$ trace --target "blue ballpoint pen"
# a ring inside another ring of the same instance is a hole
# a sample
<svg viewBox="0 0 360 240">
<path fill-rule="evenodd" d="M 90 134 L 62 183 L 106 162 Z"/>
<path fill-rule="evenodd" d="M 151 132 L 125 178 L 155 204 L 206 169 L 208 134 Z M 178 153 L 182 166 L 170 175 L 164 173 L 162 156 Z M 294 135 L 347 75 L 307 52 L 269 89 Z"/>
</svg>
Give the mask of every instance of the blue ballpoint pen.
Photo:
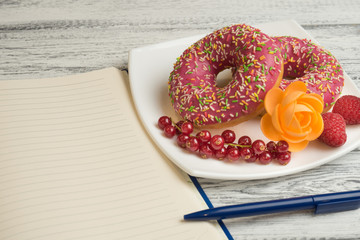
<svg viewBox="0 0 360 240">
<path fill-rule="evenodd" d="M 314 209 L 315 214 L 338 212 L 352 210 L 356 209 L 360 207 L 360 190 L 353 191 L 333 193 L 300 197 L 267 201 L 242 204 L 213 208 L 188 214 L 184 216 L 184 220 L 218 220 L 230 218 L 252 216 L 266 214 L 276 213 L 300 210 Z"/>
</svg>

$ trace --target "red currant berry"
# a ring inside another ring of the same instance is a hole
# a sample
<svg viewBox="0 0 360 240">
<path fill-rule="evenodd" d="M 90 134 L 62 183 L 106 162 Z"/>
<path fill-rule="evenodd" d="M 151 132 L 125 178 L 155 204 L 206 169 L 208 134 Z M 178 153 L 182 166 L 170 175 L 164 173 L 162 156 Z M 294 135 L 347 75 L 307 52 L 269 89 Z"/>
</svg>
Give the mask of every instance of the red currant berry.
<svg viewBox="0 0 360 240">
<path fill-rule="evenodd" d="M 184 122 L 181 126 L 181 132 L 184 134 L 190 135 L 193 131 L 193 124 L 190 122 Z"/>
<path fill-rule="evenodd" d="M 247 162 L 255 162 L 256 160 L 256 156 L 252 148 L 248 147 L 244 147 L 239 150 L 240 151 L 240 155 L 242 159 L 243 159 Z"/>
<path fill-rule="evenodd" d="M 287 165 L 290 162 L 291 158 L 291 152 L 287 152 L 289 151 L 285 152 L 279 152 L 277 155 L 277 160 L 279 163 L 279 164 L 283 165 Z"/>
<path fill-rule="evenodd" d="M 181 134 L 177 136 L 177 143 L 180 147 L 185 148 L 186 148 L 186 141 L 191 137 L 185 134 Z"/>
<path fill-rule="evenodd" d="M 214 135 L 211 139 L 210 141 L 210 145 L 214 150 L 218 150 L 222 148 L 223 147 L 225 142 L 223 137 L 219 135 Z"/>
<path fill-rule="evenodd" d="M 174 126 L 172 125 L 167 125 L 166 127 L 165 125 L 164 132 L 164 133 L 166 137 L 171 138 L 176 134 L 176 130 Z"/>
<path fill-rule="evenodd" d="M 289 148 L 289 144 L 285 141 L 284 140 L 280 140 L 277 144 L 277 151 L 280 152 L 287 152 Z"/>
<path fill-rule="evenodd" d="M 252 143 L 252 147 L 255 153 L 255 154 L 259 154 L 263 152 L 264 152 L 265 148 L 266 150 L 266 146 L 264 142 L 265 141 L 260 140 L 256 140 Z"/>
<path fill-rule="evenodd" d="M 276 152 L 277 150 L 277 146 L 275 142 L 271 141 L 269 141 L 266 145 L 267 150 L 271 152 Z"/>
<path fill-rule="evenodd" d="M 186 142 L 186 149 L 187 149 L 192 152 L 196 152 L 195 151 L 199 150 L 200 145 L 200 141 L 195 137 L 190 137 Z"/>
<path fill-rule="evenodd" d="M 179 135 L 183 132 L 181 132 L 181 127 L 184 122 L 185 121 L 181 120 L 179 121 L 175 124 L 176 126 L 175 125 L 176 129 L 176 134 Z"/>
<path fill-rule="evenodd" d="M 232 148 L 228 150 L 227 155 L 228 160 L 233 161 L 238 161 L 240 158 L 240 150 L 237 148 Z"/>
<path fill-rule="evenodd" d="M 196 135 L 201 142 L 206 143 L 210 141 L 211 137 L 211 133 L 207 130 L 203 130 L 199 132 Z"/>
<path fill-rule="evenodd" d="M 251 138 L 248 136 L 243 136 L 238 139 L 238 144 L 244 147 L 247 147 L 251 146 L 252 142 Z"/>
<path fill-rule="evenodd" d="M 256 162 L 257 158 L 257 155 L 254 153 L 251 157 L 245 160 L 245 161 L 249 163 Z"/>
<path fill-rule="evenodd" d="M 158 119 L 158 124 L 159 128 L 163 130 L 165 127 L 172 124 L 172 122 L 170 118 L 171 117 L 165 116 L 163 116 Z"/>
<path fill-rule="evenodd" d="M 270 163 L 272 160 L 272 155 L 269 151 L 265 151 L 258 155 L 259 161 L 260 163 L 265 165 Z"/>
<path fill-rule="evenodd" d="M 220 149 L 215 151 L 215 157 L 220 160 L 222 160 L 226 158 L 228 150 L 226 149 L 228 148 L 223 147 Z"/>
<path fill-rule="evenodd" d="M 273 161 L 274 160 L 277 160 L 278 156 L 278 152 L 276 151 L 274 152 L 270 152 L 272 156 Z"/>
<path fill-rule="evenodd" d="M 202 144 L 199 148 L 199 152 L 201 157 L 205 159 L 208 158 L 212 157 L 214 154 L 213 150 L 211 148 L 208 144 Z"/>
<path fill-rule="evenodd" d="M 227 130 L 223 131 L 221 135 L 224 139 L 225 143 L 231 143 L 235 141 L 236 137 L 235 132 L 231 130 Z"/>
</svg>

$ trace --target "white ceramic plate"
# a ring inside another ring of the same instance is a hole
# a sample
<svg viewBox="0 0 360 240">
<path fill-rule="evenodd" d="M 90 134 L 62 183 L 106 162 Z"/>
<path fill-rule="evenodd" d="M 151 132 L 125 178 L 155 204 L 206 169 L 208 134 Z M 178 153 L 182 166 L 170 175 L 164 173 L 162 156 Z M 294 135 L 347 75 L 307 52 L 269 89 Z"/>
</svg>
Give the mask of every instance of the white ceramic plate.
<svg viewBox="0 0 360 240">
<path fill-rule="evenodd" d="M 157 125 L 158 118 L 163 115 L 168 115 L 178 121 L 171 106 L 167 88 L 168 77 L 176 60 L 187 47 L 206 34 L 191 37 L 139 48 L 129 51 L 129 73 L 131 90 L 137 112 L 150 136 L 162 151 L 166 154 L 168 158 L 184 171 L 192 176 L 216 179 L 239 180 L 264 179 L 292 174 L 319 166 L 337 158 L 349 152 L 360 145 L 360 126 L 347 126 L 348 138 L 346 144 L 338 148 L 331 148 L 317 141 L 312 141 L 305 150 L 292 154 L 292 160 L 288 165 L 282 166 L 274 162 L 268 165 L 262 165 L 255 163 L 246 163 L 242 161 L 238 163 L 230 163 L 212 159 L 203 159 L 178 147 L 175 139 L 167 139 Z M 294 21 L 285 21 L 283 22 L 271 23 L 256 26 L 268 34 L 274 36 L 288 35 L 315 40 L 302 28 Z M 253 139 L 261 139 L 266 140 L 261 131 L 259 125 L 260 119 L 255 119 L 230 128 L 236 132 L 237 136 L 248 135 Z M 360 92 L 350 78 L 346 75 L 343 94 L 351 94 L 360 96 Z M 212 134 L 220 134 L 222 130 L 211 130 Z"/>
</svg>

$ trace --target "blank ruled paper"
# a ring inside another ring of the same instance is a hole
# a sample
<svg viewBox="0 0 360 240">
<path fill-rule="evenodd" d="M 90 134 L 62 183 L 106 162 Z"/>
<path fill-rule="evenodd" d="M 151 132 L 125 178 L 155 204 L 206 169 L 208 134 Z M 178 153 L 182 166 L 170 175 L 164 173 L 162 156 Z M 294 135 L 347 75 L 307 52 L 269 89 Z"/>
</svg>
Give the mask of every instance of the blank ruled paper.
<svg viewBox="0 0 360 240">
<path fill-rule="evenodd" d="M 86 240 L 139 239 L 227 239 L 216 224 L 207 222 L 182 222 L 183 214 L 206 208 L 193 184 L 157 150 L 146 135 L 137 118 L 133 108 L 126 80 L 122 74 L 115 67 L 75 76 L 50 79 L 7 81 L 0 81 L 0 240 L 49 240 L 82 239 Z"/>
</svg>

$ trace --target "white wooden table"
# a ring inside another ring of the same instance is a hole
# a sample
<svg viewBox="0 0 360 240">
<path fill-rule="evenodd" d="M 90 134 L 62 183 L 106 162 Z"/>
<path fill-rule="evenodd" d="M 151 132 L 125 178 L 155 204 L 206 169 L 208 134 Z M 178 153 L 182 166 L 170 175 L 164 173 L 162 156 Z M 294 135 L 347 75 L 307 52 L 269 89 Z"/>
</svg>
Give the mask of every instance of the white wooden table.
<svg viewBox="0 0 360 240">
<path fill-rule="evenodd" d="M 227 25 L 239 23 L 254 24 L 281 20 L 294 19 L 300 24 L 314 37 L 337 57 L 345 70 L 360 89 L 360 1 L 354 0 L 315 1 L 307 0 L 286 1 L 282 0 L 263 1 L 259 0 L 243 1 L 177 1 L 165 0 L 143 1 L 117 1 L 113 0 L 93 1 L 80 0 L 76 1 L 57 1 L 53 0 L 43 1 L 29 0 L 25 1 L 0 1 L 0 79 L 18 79 L 63 76 L 113 66 L 126 69 L 128 61 L 128 51 L 133 48 L 197 34 L 210 32 Z M 360 147 L 344 156 L 320 167 L 293 175 L 273 179 L 249 181 L 226 181 L 203 179 L 198 179 L 215 206 L 313 194 L 360 189 Z M 235 239 L 360 239 L 360 210 L 341 213 L 315 216 L 308 212 L 296 212 L 285 214 L 229 220 L 224 221 Z"/>
</svg>

